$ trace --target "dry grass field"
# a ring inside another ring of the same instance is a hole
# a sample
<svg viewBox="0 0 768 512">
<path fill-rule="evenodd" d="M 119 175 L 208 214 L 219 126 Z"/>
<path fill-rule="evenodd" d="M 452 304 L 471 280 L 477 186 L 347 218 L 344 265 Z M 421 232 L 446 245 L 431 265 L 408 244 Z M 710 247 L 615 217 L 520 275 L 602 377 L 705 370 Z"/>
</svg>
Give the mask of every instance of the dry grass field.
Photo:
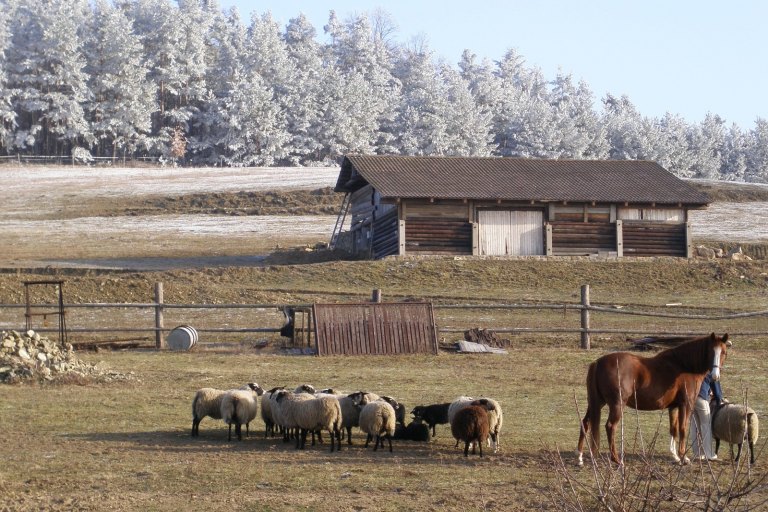
<svg viewBox="0 0 768 512">
<path fill-rule="evenodd" d="M 596 335 L 590 352 L 579 349 L 577 334 L 541 335 L 531 333 L 510 336 L 509 355 L 456 355 L 385 357 L 315 357 L 282 355 L 273 336 L 267 349 L 254 349 L 248 342 L 225 344 L 213 334 L 189 352 L 122 350 L 77 353 L 79 358 L 135 378 L 117 383 L 75 378 L 44 384 L 0 385 L 0 510 L 314 510 L 610 510 L 730 510 L 761 510 L 768 502 L 765 439 L 759 442 L 756 466 L 732 465 L 726 444 L 713 464 L 674 465 L 667 451 L 666 413 L 626 411 L 623 428 L 626 465 L 620 470 L 599 459 L 597 466 L 574 466 L 580 414 L 586 406 L 585 377 L 587 364 L 604 353 L 628 348 L 624 334 Z M 100 242 L 53 244 L 24 232 L 9 233 L 15 244 L 0 260 L 0 304 L 23 304 L 25 280 L 62 278 L 68 302 L 151 302 L 154 282 L 164 282 L 167 303 L 298 303 L 366 300 L 373 288 L 381 288 L 386 299 L 428 299 L 436 304 L 529 303 L 554 304 L 577 301 L 581 284 L 592 286 L 592 303 L 627 310 L 655 309 L 720 317 L 708 320 L 594 314 L 591 325 L 648 334 L 672 329 L 737 333 L 723 372 L 724 393 L 735 402 L 746 400 L 763 417 L 768 417 L 768 335 L 768 314 L 733 319 L 733 313 L 768 311 L 768 262 L 719 260 L 569 261 L 444 259 L 364 261 L 328 261 L 332 255 L 301 251 L 275 251 L 257 264 L 237 266 L 199 266 L 147 271 L 99 268 L 83 264 L 55 266 L 19 264 L 50 259 L 61 252 L 81 260 L 98 257 L 90 251 L 96 246 L 112 259 L 152 256 L 151 249 L 117 235 L 110 251 Z M 395 442 L 393 453 L 363 449 L 363 434 L 353 433 L 353 445 L 331 454 L 327 443 L 300 451 L 278 439 L 264 439 L 261 419 L 252 422 L 250 438 L 229 442 L 222 422 L 205 418 L 198 438 L 190 437 L 192 396 L 199 387 L 233 388 L 251 380 L 267 387 L 307 383 L 353 391 L 361 389 L 394 396 L 407 406 L 450 401 L 460 394 L 498 398 L 506 412 L 499 453 L 465 458 L 443 425 L 431 443 Z M 546 310 L 438 310 L 439 327 L 577 326 L 577 313 Z M 77 203 L 94 215 L 139 216 L 168 208 L 171 203 L 123 194 L 119 200 Z M 168 243 L 190 248 L 187 257 L 248 255 L 250 237 L 236 245 L 195 233 Z M 223 317 L 221 313 L 202 313 L 192 319 L 207 325 L 264 325 L 280 320 L 273 310 Z M 0 308 L 0 330 L 20 323 L 18 309 Z M 235 197 L 232 193 L 202 206 L 206 214 Z M 191 319 L 168 310 L 166 324 L 188 323 Z M 317 195 L 314 206 L 295 213 L 322 214 L 322 194 Z M 307 238 L 281 238 L 281 247 L 301 246 Z M 136 321 L 113 312 L 103 323 Z M 15 203 L 15 220 L 32 217 Z M 174 204 L 199 204 L 183 193 Z M 247 199 L 266 208 L 267 195 Z M 70 327 L 84 321 L 73 309 Z M 289 194 L 279 199 L 290 204 L 298 196 Z M 260 247 L 274 247 L 275 241 L 266 239 Z M 44 220 L 56 219 L 55 208 Z"/>
</svg>

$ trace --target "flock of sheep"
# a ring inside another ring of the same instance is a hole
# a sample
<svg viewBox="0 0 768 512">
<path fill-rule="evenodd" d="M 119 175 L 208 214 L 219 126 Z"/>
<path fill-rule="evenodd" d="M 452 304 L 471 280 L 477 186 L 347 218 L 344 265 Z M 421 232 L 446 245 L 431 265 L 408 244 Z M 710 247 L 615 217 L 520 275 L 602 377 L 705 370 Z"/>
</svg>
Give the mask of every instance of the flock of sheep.
<svg viewBox="0 0 768 512">
<path fill-rule="evenodd" d="M 249 425 L 260 412 L 265 426 L 265 437 L 274 436 L 281 432 L 284 442 L 295 440 L 296 448 L 303 449 L 310 434 L 314 446 L 316 434 L 322 443 L 322 431 L 328 432 L 331 440 L 330 451 L 339 450 L 343 436 L 352 445 L 352 429 L 357 426 L 367 435 L 365 448 L 374 440 L 374 452 L 387 441 L 392 453 L 392 439 L 419 441 L 429 441 L 431 431 L 434 438 L 436 424 L 449 424 L 457 447 L 463 441 L 465 457 L 471 446 L 473 455 L 479 447 L 479 455 L 483 456 L 482 445 L 487 442 L 497 452 L 499 445 L 499 435 L 503 422 L 503 414 L 500 404 L 492 398 L 475 399 L 463 395 L 452 402 L 414 407 L 412 411 L 413 421 L 405 425 L 405 406 L 393 398 L 363 391 L 341 393 L 329 388 L 318 391 L 310 384 L 302 384 L 292 391 L 279 386 L 266 391 L 256 383 L 249 383 L 238 389 L 226 390 L 203 388 L 197 391 L 192 403 L 193 422 L 191 436 L 199 436 L 199 423 L 206 417 L 223 420 L 228 427 L 228 440 L 232 440 L 232 426 L 238 439 L 242 439 L 242 425 L 246 426 L 246 436 L 249 435 Z"/>
<path fill-rule="evenodd" d="M 228 427 L 228 440 L 232 439 L 233 425 L 238 439 L 242 439 L 241 426 L 246 425 L 246 435 L 249 435 L 249 425 L 260 412 L 265 426 L 265 438 L 280 433 L 286 442 L 294 440 L 297 448 L 303 449 L 310 434 L 315 445 L 315 435 L 322 443 L 322 431 L 328 431 L 331 441 L 330 451 L 340 450 L 343 437 L 352 445 L 352 429 L 357 426 L 367 435 L 365 448 L 374 440 L 374 452 L 387 441 L 391 453 L 393 439 L 417 441 L 427 441 L 436 435 L 435 426 L 439 424 L 449 424 L 457 446 L 464 441 L 464 455 L 479 448 L 479 455 L 483 456 L 482 445 L 487 442 L 497 453 L 499 446 L 499 434 L 503 424 L 502 406 L 496 400 L 489 398 L 458 397 L 452 402 L 416 406 L 411 412 L 414 420 L 405 425 L 405 406 L 393 398 L 362 391 L 342 393 L 329 388 L 318 391 L 310 384 L 302 384 L 292 391 L 279 386 L 266 391 L 256 383 L 249 383 L 238 389 L 226 390 L 203 388 L 196 392 L 192 405 L 193 420 L 191 435 L 198 436 L 200 421 L 206 417 L 223 420 Z M 758 438 L 758 417 L 752 409 L 742 405 L 730 404 L 720 408 L 713 404 L 713 435 L 719 448 L 721 439 L 738 447 L 737 461 L 741 453 L 742 443 L 747 440 L 750 451 L 750 460 L 754 465 L 754 445 Z"/>
</svg>

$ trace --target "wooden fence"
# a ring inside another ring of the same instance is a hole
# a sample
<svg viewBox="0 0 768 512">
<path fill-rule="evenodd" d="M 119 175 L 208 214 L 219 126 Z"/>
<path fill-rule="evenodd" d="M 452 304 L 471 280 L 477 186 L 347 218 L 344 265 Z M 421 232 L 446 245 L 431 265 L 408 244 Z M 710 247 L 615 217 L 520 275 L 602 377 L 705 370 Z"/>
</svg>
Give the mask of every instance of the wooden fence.
<svg viewBox="0 0 768 512">
<path fill-rule="evenodd" d="M 711 332 L 704 327 L 704 322 L 719 321 L 733 321 L 756 318 L 768 319 L 768 311 L 743 312 L 713 315 L 672 313 L 667 307 L 666 312 L 595 305 L 591 305 L 589 285 L 584 285 L 581 290 L 581 298 L 578 302 L 558 304 L 433 304 L 438 334 L 461 333 L 478 326 L 474 324 L 460 327 L 440 327 L 440 311 L 447 315 L 453 310 L 479 310 L 486 318 L 492 310 L 526 311 L 578 313 L 578 326 L 559 327 L 540 325 L 542 315 L 526 317 L 536 326 L 494 326 L 489 329 L 498 333 L 521 334 L 530 333 L 578 335 L 581 348 L 590 349 L 591 336 L 601 334 L 628 335 L 632 334 L 674 336 L 702 335 Z M 144 310 L 154 314 L 154 325 L 150 319 L 143 325 L 97 327 L 73 324 L 69 318 L 66 331 L 70 334 L 109 334 L 112 338 L 119 333 L 144 334 L 153 337 L 157 348 L 163 348 L 164 334 L 173 329 L 165 327 L 165 314 L 172 310 L 186 310 L 199 317 L 201 311 L 208 310 L 215 312 L 216 316 L 205 324 L 220 322 L 216 327 L 193 325 L 198 332 L 218 334 L 231 333 L 238 334 L 259 333 L 278 334 L 283 327 L 281 311 L 287 308 L 303 309 L 312 308 L 311 304 L 290 305 L 280 304 L 168 304 L 163 301 L 162 284 L 158 283 L 155 288 L 155 301 L 147 303 L 64 303 L 65 311 L 80 309 L 95 311 L 117 308 L 127 310 Z M 597 327 L 591 324 L 592 313 L 610 315 L 641 316 L 660 319 L 687 321 L 698 328 L 685 330 L 675 329 L 608 327 Z M 275 314 L 276 324 L 267 326 L 231 327 L 218 313 L 226 310 L 225 319 L 236 310 L 272 310 Z M 0 330 L 23 330 L 26 304 L 0 304 Z M 732 336 L 767 336 L 767 329 L 740 330 L 728 329 Z M 31 326 L 37 333 L 57 332 L 57 328 Z M 19 310 L 18 325 L 14 326 L 9 313 L 14 310 Z M 51 304 L 36 304 L 32 307 L 51 307 Z M 194 324 L 193 320 L 186 323 Z"/>
</svg>

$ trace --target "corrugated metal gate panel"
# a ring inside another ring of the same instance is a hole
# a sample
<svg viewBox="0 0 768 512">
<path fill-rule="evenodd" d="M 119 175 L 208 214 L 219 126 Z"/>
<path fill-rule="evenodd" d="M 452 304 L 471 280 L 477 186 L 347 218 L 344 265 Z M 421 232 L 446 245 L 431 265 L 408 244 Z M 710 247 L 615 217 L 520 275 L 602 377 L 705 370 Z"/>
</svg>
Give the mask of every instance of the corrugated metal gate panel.
<svg viewBox="0 0 768 512">
<path fill-rule="evenodd" d="M 377 354 L 437 353 L 437 336 L 432 303 L 365 303 L 363 304 L 315 304 L 312 309 L 315 323 L 317 350 L 317 355 L 354 355 Z"/>
<path fill-rule="evenodd" d="M 537 210 L 479 210 L 478 214 L 479 234 L 479 250 L 481 255 L 544 255 L 544 234 L 543 211 Z"/>
</svg>

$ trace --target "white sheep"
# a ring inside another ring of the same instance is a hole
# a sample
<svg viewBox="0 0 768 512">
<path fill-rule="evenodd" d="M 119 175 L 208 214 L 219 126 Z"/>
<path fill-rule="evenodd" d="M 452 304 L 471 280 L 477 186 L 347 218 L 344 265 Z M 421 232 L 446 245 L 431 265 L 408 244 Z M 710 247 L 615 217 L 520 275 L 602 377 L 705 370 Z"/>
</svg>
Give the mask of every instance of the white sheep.
<svg viewBox="0 0 768 512">
<path fill-rule="evenodd" d="M 342 422 L 342 414 L 339 402 L 334 396 L 327 395 L 306 400 L 301 400 L 301 393 L 292 394 L 285 391 L 276 393 L 276 400 L 281 409 L 282 413 L 291 417 L 296 427 L 300 429 L 300 434 L 297 440 L 297 448 L 303 449 L 305 446 L 307 433 L 326 430 L 331 434 L 331 453 L 337 446 L 340 450 L 340 430 Z"/>
<path fill-rule="evenodd" d="M 471 397 L 467 396 L 459 396 L 450 403 L 448 410 L 448 424 L 452 423 L 452 419 L 458 411 L 469 406 L 475 399 Z"/>
<path fill-rule="evenodd" d="M 196 392 L 192 402 L 192 409 L 193 419 L 191 436 L 196 437 L 199 435 L 199 424 L 207 415 L 214 419 L 221 419 L 221 404 L 222 398 L 227 391 L 213 388 L 201 388 Z M 248 383 L 239 388 L 243 390 L 254 389 L 259 385 L 254 383 Z"/>
<path fill-rule="evenodd" d="M 310 384 L 303 383 L 305 384 L 300 384 L 294 391 L 294 393 L 304 393 L 311 394 L 313 395 L 317 393 L 316 388 Z"/>
<path fill-rule="evenodd" d="M 750 452 L 750 463 L 754 465 L 755 459 L 754 446 L 759 436 L 759 423 L 757 414 L 753 409 L 745 405 L 728 403 L 721 405 L 715 399 L 710 402 L 712 413 L 712 434 L 716 441 L 715 454 L 719 449 L 720 441 L 724 440 L 730 444 L 731 457 L 733 454 L 732 447 L 735 443 L 738 448 L 735 460 L 738 461 L 740 457 L 744 440 L 747 439 Z"/>
<path fill-rule="evenodd" d="M 279 387 L 275 387 L 265 392 L 261 398 L 261 417 L 265 425 L 265 438 L 275 435 L 275 426 L 276 424 L 272 412 L 272 396 L 275 392 L 285 388 L 279 385 Z"/>
<path fill-rule="evenodd" d="M 263 395 L 263 389 L 255 383 L 254 386 L 247 390 L 239 389 L 226 391 L 221 399 L 221 417 L 228 426 L 228 440 L 231 441 L 231 428 L 234 423 L 238 440 L 242 440 L 241 429 L 241 425 L 246 424 L 246 436 L 249 436 L 249 423 L 257 416 L 258 410 L 259 396 Z"/>
<path fill-rule="evenodd" d="M 288 442 L 294 435 L 298 439 L 296 431 L 299 426 L 295 418 L 295 409 L 292 405 L 295 403 L 314 399 L 314 395 L 303 392 L 297 393 L 285 390 L 279 390 L 271 395 L 271 407 L 272 413 L 275 423 L 283 429 L 283 441 Z"/>
<path fill-rule="evenodd" d="M 365 446 L 366 448 L 372 439 L 375 439 L 374 452 L 378 449 L 379 445 L 384 446 L 384 439 L 389 440 L 389 451 L 392 452 L 392 438 L 394 435 L 396 427 L 396 414 L 394 408 L 387 402 L 382 400 L 378 400 L 363 404 L 360 413 L 359 422 L 361 430 L 367 434 Z"/>
</svg>

